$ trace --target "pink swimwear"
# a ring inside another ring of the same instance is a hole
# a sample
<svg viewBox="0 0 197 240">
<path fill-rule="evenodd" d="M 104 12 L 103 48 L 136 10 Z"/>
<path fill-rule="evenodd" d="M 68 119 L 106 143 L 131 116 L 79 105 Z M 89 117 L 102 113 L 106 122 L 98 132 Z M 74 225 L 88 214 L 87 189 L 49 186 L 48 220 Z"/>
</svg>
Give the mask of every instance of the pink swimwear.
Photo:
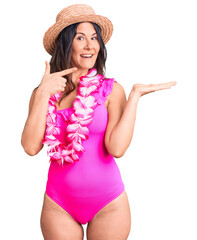
<svg viewBox="0 0 197 240">
<path fill-rule="evenodd" d="M 105 105 L 106 97 L 101 96 L 102 102 L 97 106 L 96 106 L 92 122 L 88 125 L 89 133 L 89 138 L 82 143 L 85 151 L 79 153 L 79 160 L 72 163 L 66 163 L 62 166 L 55 161 L 51 161 L 48 174 L 48 180 L 46 186 L 46 194 L 55 202 L 71 215 L 75 221 L 81 224 L 85 224 L 91 221 L 97 212 L 121 194 L 124 190 L 124 186 L 119 169 L 114 158 L 107 150 L 104 143 L 104 138 L 108 120 L 108 113 Z M 71 107 L 60 110 L 56 110 L 55 115 L 56 113 L 57 123 L 61 131 L 56 137 L 61 143 L 65 143 L 65 137 L 68 117 L 73 113 L 73 108 Z M 113 81 L 112 83 L 111 90 L 113 86 Z M 101 90 L 106 92 L 106 89 Z"/>
</svg>

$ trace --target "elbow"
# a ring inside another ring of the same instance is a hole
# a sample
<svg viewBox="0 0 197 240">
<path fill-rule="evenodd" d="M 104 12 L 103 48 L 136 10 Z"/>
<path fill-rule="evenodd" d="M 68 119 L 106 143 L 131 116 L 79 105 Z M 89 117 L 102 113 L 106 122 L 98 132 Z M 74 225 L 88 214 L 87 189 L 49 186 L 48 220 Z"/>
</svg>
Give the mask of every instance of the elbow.
<svg viewBox="0 0 197 240">
<path fill-rule="evenodd" d="M 113 144 L 108 141 L 109 142 L 105 142 L 105 146 L 107 150 L 109 153 L 110 154 L 114 157 L 116 158 L 120 158 L 124 156 L 125 153 L 127 148 L 126 147 L 125 145 L 123 146 L 118 143 L 117 144 Z"/>
<path fill-rule="evenodd" d="M 30 148 L 23 146 L 23 148 L 26 154 L 28 154 L 30 156 L 34 156 L 39 152 L 35 150 L 36 149 Z"/>
<path fill-rule="evenodd" d="M 121 149 L 116 149 L 118 150 L 112 149 L 110 150 L 112 151 L 108 151 L 112 156 L 116 158 L 120 158 L 123 157 L 126 151 L 127 150 Z"/>
<path fill-rule="evenodd" d="M 126 153 L 122 151 L 123 152 L 117 152 L 112 155 L 116 158 L 120 158 L 124 156 L 123 155 Z"/>
<path fill-rule="evenodd" d="M 42 147 L 39 149 L 35 147 L 31 146 L 28 144 L 27 144 L 22 140 L 21 139 L 21 144 L 26 154 L 30 155 L 28 156 L 33 156 L 37 155 L 39 151 L 40 151 Z"/>
<path fill-rule="evenodd" d="M 24 148 L 25 153 L 29 155 L 30 156 L 34 156 L 39 152 L 34 151 L 30 149 L 26 149 Z"/>
</svg>

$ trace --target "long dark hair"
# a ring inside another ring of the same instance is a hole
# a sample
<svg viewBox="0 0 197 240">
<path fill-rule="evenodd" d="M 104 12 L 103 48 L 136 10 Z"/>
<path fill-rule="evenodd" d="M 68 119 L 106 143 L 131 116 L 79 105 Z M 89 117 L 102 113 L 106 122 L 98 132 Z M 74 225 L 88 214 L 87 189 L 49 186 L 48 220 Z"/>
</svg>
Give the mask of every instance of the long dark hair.
<svg viewBox="0 0 197 240">
<path fill-rule="evenodd" d="M 80 22 L 71 25 L 63 29 L 58 36 L 55 43 L 55 48 L 54 50 L 50 61 L 51 73 L 57 72 L 66 69 L 73 67 L 72 65 L 71 67 L 71 58 L 72 46 L 73 40 L 76 34 L 76 31 L 77 27 L 80 23 Z M 91 22 L 97 34 L 98 41 L 100 45 L 100 49 L 94 68 L 96 68 L 98 73 L 104 75 L 105 73 L 105 64 L 107 57 L 107 51 L 102 39 L 101 35 L 101 31 L 100 27 L 96 24 Z M 64 91 L 60 100 L 60 102 L 76 88 L 75 84 L 72 81 L 71 77 L 68 75 L 63 77 L 67 79 L 65 91 Z"/>
</svg>

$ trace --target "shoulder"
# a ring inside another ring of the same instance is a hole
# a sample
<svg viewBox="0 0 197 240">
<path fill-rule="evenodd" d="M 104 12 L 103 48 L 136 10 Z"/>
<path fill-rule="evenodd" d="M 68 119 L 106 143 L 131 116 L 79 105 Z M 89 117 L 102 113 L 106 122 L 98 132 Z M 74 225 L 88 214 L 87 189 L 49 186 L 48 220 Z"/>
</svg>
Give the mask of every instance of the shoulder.
<svg viewBox="0 0 197 240">
<path fill-rule="evenodd" d="M 36 87 L 32 92 L 30 99 L 30 103 L 34 100 L 36 93 L 38 89 L 38 87 Z"/>
<path fill-rule="evenodd" d="M 107 96 L 107 100 L 105 104 L 107 108 L 109 114 L 110 109 L 114 106 L 117 107 L 117 105 L 124 105 L 126 101 L 126 98 L 125 91 L 122 85 L 116 81 L 114 80 L 112 85 L 111 83 L 111 88 L 110 92 Z"/>
<path fill-rule="evenodd" d="M 112 90 L 110 94 L 109 93 L 109 97 L 108 100 L 111 101 L 115 100 L 116 99 L 117 101 L 117 97 L 119 99 L 123 99 L 121 98 L 125 99 L 126 97 L 125 91 L 122 85 L 116 81 L 114 81 Z"/>
<path fill-rule="evenodd" d="M 31 111 L 32 107 L 35 97 L 38 87 L 36 87 L 33 91 L 30 98 L 29 105 L 29 113 Z"/>
<path fill-rule="evenodd" d="M 32 93 L 31 97 L 35 97 L 35 95 L 38 89 L 38 87 L 36 87 L 32 92 Z"/>
<path fill-rule="evenodd" d="M 112 92 L 113 94 L 118 92 L 119 93 L 125 93 L 123 86 L 121 84 L 114 80 L 114 82 Z"/>
</svg>

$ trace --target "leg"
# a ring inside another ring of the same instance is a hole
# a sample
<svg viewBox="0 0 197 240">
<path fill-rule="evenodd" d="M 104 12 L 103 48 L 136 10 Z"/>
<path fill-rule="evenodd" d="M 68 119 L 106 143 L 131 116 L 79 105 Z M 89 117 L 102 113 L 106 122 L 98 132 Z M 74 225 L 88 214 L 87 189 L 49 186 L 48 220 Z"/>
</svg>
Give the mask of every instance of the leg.
<svg viewBox="0 0 197 240">
<path fill-rule="evenodd" d="M 71 215 L 67 213 L 64 209 L 57 204 L 45 193 L 44 195 L 44 199 L 42 211 L 40 220 L 41 230 L 45 240 L 71 240 L 69 239 L 76 240 L 83 240 L 83 239 L 84 234 L 83 227 L 73 219 Z"/>
<path fill-rule="evenodd" d="M 130 209 L 128 200 L 126 192 L 124 191 L 121 195 L 111 202 L 102 208 L 94 217 L 87 227 L 87 239 L 90 240 L 123 240 L 127 240 L 131 227 L 131 220 Z"/>
</svg>

